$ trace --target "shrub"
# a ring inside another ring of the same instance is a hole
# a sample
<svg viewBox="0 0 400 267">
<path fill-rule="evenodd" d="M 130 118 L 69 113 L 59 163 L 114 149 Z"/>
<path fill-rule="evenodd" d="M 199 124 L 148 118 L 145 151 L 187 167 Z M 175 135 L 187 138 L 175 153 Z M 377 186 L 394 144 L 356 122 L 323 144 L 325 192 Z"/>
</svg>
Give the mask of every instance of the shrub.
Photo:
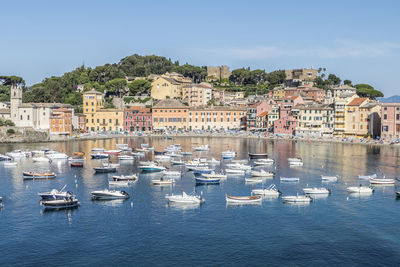
<svg viewBox="0 0 400 267">
<path fill-rule="evenodd" d="M 7 130 L 7 133 L 8 135 L 15 134 L 15 130 L 10 128 L 10 129 Z"/>
</svg>

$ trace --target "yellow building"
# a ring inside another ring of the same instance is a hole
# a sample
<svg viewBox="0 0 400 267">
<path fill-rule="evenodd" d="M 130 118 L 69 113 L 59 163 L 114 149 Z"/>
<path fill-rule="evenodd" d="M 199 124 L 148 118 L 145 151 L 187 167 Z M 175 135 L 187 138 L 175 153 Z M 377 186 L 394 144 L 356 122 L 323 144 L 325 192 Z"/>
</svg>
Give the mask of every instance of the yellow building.
<svg viewBox="0 0 400 267">
<path fill-rule="evenodd" d="M 151 97 L 158 100 L 161 100 L 169 98 L 174 99 L 178 98 L 182 98 L 182 90 L 183 86 L 190 85 L 192 82 L 190 78 L 183 77 L 183 75 L 177 73 L 165 74 L 154 78 L 153 83 L 152 81 Z"/>
<path fill-rule="evenodd" d="M 104 109 L 103 104 L 103 94 L 93 89 L 87 92 L 83 92 L 83 112 L 86 117 L 86 131 L 123 131 L 123 121 L 124 111 L 117 109 Z"/>
<path fill-rule="evenodd" d="M 284 99 L 285 95 L 285 91 L 284 88 L 277 87 L 279 88 L 274 88 L 273 91 L 273 98 L 274 100 L 279 99 Z"/>
</svg>

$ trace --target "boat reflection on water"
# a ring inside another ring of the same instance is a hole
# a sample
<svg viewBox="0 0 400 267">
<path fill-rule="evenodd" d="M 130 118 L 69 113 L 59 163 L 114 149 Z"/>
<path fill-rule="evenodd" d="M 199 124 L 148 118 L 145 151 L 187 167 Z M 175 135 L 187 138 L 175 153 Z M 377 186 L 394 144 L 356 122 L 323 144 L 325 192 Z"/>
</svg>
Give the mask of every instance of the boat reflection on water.
<svg viewBox="0 0 400 267">
<path fill-rule="evenodd" d="M 105 206 L 109 206 L 113 207 L 120 206 L 126 201 L 129 200 L 126 198 L 124 199 L 103 199 L 97 199 L 94 201 L 92 202 Z"/>
<path fill-rule="evenodd" d="M 352 198 L 356 198 L 363 199 L 371 197 L 373 194 L 373 192 L 366 192 L 364 193 L 350 193 L 348 194 L 348 198 L 346 199 Z"/>
<path fill-rule="evenodd" d="M 310 206 L 311 202 L 287 202 L 286 201 L 282 202 L 282 203 L 287 206 L 300 207 Z"/>
<path fill-rule="evenodd" d="M 78 208 L 78 206 L 73 206 L 75 207 L 69 207 L 51 208 L 45 208 L 40 210 L 41 215 L 50 214 L 55 213 L 62 212 L 62 211 L 69 215 L 73 212 L 75 212 Z"/>
<path fill-rule="evenodd" d="M 262 202 L 249 202 L 245 203 L 231 202 L 226 202 L 226 207 L 233 208 L 247 206 L 257 206 L 261 207 L 262 206 Z"/>
<path fill-rule="evenodd" d="M 330 194 L 328 193 L 324 194 L 310 194 L 309 196 L 314 200 L 322 199 L 326 199 Z"/>
<path fill-rule="evenodd" d="M 182 210 L 180 211 L 190 210 L 199 209 L 201 206 L 202 205 L 198 203 L 192 204 L 194 203 L 186 203 L 172 202 L 168 202 L 170 203 L 166 204 L 166 207 L 176 210 Z"/>
</svg>

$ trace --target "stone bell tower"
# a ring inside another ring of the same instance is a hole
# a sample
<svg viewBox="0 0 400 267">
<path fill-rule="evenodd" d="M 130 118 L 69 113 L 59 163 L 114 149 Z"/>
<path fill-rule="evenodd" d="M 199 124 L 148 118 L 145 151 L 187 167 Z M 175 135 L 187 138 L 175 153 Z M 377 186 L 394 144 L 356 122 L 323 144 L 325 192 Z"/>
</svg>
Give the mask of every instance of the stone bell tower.
<svg viewBox="0 0 400 267">
<path fill-rule="evenodd" d="M 11 86 L 10 97 L 10 107 L 11 119 L 15 124 L 17 127 L 19 124 L 19 107 L 21 106 L 22 102 L 22 88 L 15 85 L 13 85 Z"/>
</svg>

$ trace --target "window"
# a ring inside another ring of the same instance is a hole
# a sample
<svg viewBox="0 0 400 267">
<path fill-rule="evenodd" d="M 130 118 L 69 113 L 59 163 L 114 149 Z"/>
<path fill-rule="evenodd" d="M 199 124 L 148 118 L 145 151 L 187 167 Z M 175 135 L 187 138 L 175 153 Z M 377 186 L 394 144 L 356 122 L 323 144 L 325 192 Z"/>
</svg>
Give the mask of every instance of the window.
<svg viewBox="0 0 400 267">
<path fill-rule="evenodd" d="M 27 114 L 27 120 L 31 119 L 30 118 L 29 114 L 28 116 Z"/>
<path fill-rule="evenodd" d="M 387 120 L 387 114 L 384 114 L 384 120 Z M 361 115 L 362 115 L 362 114 L 361 113 Z"/>
</svg>

